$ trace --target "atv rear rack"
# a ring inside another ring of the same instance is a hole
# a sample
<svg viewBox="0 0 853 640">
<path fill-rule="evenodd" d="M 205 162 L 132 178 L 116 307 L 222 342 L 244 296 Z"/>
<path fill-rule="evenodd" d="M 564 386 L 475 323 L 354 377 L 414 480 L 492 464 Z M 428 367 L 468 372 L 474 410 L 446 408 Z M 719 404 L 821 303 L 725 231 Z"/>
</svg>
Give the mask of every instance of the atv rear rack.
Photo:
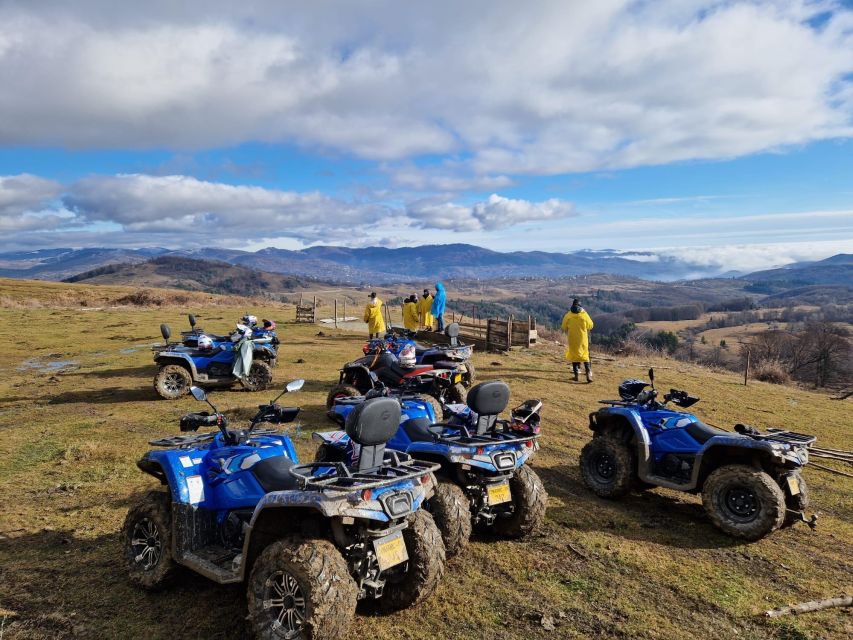
<svg viewBox="0 0 853 640">
<path fill-rule="evenodd" d="M 461 446 L 470 446 L 474 447 L 501 444 L 513 444 L 538 439 L 541 434 L 532 434 L 518 435 L 512 434 L 504 430 L 500 431 L 491 431 L 481 435 L 475 434 L 472 435 L 467 429 L 458 425 L 452 425 L 444 423 L 439 423 L 430 426 L 442 426 L 448 428 L 457 429 L 461 431 L 460 435 L 452 436 L 437 436 L 436 441 L 445 444 Z"/>
<path fill-rule="evenodd" d="M 415 479 L 426 474 L 432 473 L 440 469 L 440 464 L 415 459 L 407 454 L 395 451 L 386 451 L 385 461 L 382 466 L 366 471 L 353 470 L 342 462 L 315 462 L 291 466 L 290 472 L 301 484 L 302 489 L 345 491 L 369 489 L 391 485 L 404 480 Z M 321 469 L 329 470 L 321 475 L 314 475 L 314 472 Z"/>
</svg>

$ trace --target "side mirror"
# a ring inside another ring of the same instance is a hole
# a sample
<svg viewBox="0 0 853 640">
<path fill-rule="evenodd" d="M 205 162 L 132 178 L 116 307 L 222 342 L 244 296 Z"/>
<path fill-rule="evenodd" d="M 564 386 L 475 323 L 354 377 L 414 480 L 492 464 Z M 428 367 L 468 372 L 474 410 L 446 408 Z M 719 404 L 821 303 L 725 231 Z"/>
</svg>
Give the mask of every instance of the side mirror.
<svg viewBox="0 0 853 640">
<path fill-rule="evenodd" d="M 207 397 L 205 391 L 199 387 L 195 386 L 191 386 L 190 391 L 191 395 L 193 396 L 195 400 L 200 401 L 207 401 Z"/>
<path fill-rule="evenodd" d="M 188 314 L 188 319 L 189 323 L 192 328 L 195 328 L 196 324 L 196 319 L 194 315 L 195 314 Z"/>
<path fill-rule="evenodd" d="M 305 379 L 298 379 L 288 383 L 286 386 L 286 390 L 290 393 L 298 391 L 303 387 L 305 383 Z"/>
<path fill-rule="evenodd" d="M 167 324 L 163 323 L 160 327 L 161 334 L 165 341 L 169 340 L 171 336 L 171 332 L 170 328 Z"/>
</svg>

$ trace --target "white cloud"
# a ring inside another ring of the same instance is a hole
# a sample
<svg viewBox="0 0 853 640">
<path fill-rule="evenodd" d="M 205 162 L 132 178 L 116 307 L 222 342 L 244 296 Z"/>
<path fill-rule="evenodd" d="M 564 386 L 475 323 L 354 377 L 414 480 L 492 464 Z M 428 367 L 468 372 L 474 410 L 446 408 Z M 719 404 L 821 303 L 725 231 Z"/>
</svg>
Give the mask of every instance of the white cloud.
<svg viewBox="0 0 853 640">
<path fill-rule="evenodd" d="M 521 223 L 535 221 L 555 220 L 577 215 L 573 203 L 557 199 L 550 199 L 540 202 L 533 202 L 521 199 L 512 199 L 493 194 L 486 200 L 470 205 L 466 205 L 450 202 L 439 202 L 428 200 L 417 201 L 407 206 L 407 213 L 423 227 L 461 231 L 491 231 L 511 227 Z"/>
<path fill-rule="evenodd" d="M 0 222 L 8 223 L 7 218 L 17 217 L 24 213 L 38 210 L 46 206 L 61 193 L 62 186 L 56 182 L 27 174 L 9 176 L 0 176 Z"/>
<path fill-rule="evenodd" d="M 117 223 L 130 231 L 167 231 L 209 234 L 214 233 L 237 238 L 257 238 L 274 233 L 285 235 L 298 229 L 321 225 L 359 224 L 375 221 L 386 210 L 380 205 L 341 201 L 316 192 L 298 193 L 251 186 L 207 182 L 188 176 L 155 176 L 134 174 L 128 175 L 89 177 L 72 184 L 64 198 L 65 205 L 89 222 L 105 221 Z"/>
<path fill-rule="evenodd" d="M 92 148 L 214 148 L 247 141 L 292 142 L 374 159 L 401 160 L 424 154 L 453 154 L 478 177 L 548 174 L 664 163 L 694 158 L 725 158 L 822 139 L 852 135 L 853 12 L 837 3 L 800 0 L 638 2 L 627 0 L 537 2 L 536 10 L 514 0 L 459 3 L 446 0 L 418 4 L 381 0 L 371 3 L 301 3 L 297 12 L 290 3 L 148 2 L 138 6 L 103 1 L 45 2 L 5 2 L 0 10 L 0 144 L 45 144 Z M 814 25 L 810 20 L 829 7 L 831 18 Z M 456 190 L 439 177 L 430 178 L 439 190 Z"/>
<path fill-rule="evenodd" d="M 853 240 L 835 240 L 758 244 L 737 244 L 703 247 L 661 249 L 656 251 L 662 256 L 676 258 L 701 268 L 706 272 L 710 270 L 722 273 L 729 271 L 751 272 L 779 267 L 796 262 L 820 260 L 839 253 L 853 253 Z"/>
</svg>

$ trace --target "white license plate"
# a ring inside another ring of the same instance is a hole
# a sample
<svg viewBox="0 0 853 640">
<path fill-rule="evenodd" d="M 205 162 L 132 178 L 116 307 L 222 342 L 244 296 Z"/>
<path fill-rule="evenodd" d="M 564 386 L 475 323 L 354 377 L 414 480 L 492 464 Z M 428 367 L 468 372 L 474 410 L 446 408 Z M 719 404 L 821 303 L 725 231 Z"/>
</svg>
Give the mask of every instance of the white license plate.
<svg viewBox="0 0 853 640">
<path fill-rule="evenodd" d="M 792 496 L 800 494 L 800 487 L 799 482 L 797 478 L 793 476 L 788 476 L 787 480 L 789 491 Z"/>
<path fill-rule="evenodd" d="M 508 482 L 503 483 L 488 485 L 487 492 L 488 502 L 490 506 L 493 506 L 511 501 L 511 494 Z"/>
<path fill-rule="evenodd" d="M 395 533 L 373 541 L 374 547 L 376 553 L 380 571 L 384 571 L 392 567 L 407 561 L 408 557 L 405 541 L 401 532 Z"/>
</svg>

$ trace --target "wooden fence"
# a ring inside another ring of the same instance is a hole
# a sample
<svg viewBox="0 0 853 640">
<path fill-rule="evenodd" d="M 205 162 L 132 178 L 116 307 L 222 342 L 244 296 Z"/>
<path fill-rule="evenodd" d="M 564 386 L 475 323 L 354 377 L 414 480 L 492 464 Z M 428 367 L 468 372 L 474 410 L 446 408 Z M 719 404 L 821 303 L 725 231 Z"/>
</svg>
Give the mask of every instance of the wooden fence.
<svg viewBox="0 0 853 640">
<path fill-rule="evenodd" d="M 315 323 L 317 318 L 316 319 L 317 300 L 315 295 L 311 304 L 304 303 L 300 294 L 300 299 L 296 306 L 296 312 L 295 321 L 298 323 Z"/>
<path fill-rule="evenodd" d="M 505 351 L 515 347 L 523 347 L 528 348 L 537 343 L 537 334 L 535 318 L 528 316 L 523 321 L 510 316 L 504 320 L 491 318 L 487 319 L 458 317 L 453 313 L 445 317 L 446 322 L 457 322 L 460 327 L 460 342 L 474 344 L 478 350 L 492 350 Z M 423 335 L 437 342 L 448 342 L 447 338 L 442 334 L 434 332 L 422 332 Z"/>
</svg>

